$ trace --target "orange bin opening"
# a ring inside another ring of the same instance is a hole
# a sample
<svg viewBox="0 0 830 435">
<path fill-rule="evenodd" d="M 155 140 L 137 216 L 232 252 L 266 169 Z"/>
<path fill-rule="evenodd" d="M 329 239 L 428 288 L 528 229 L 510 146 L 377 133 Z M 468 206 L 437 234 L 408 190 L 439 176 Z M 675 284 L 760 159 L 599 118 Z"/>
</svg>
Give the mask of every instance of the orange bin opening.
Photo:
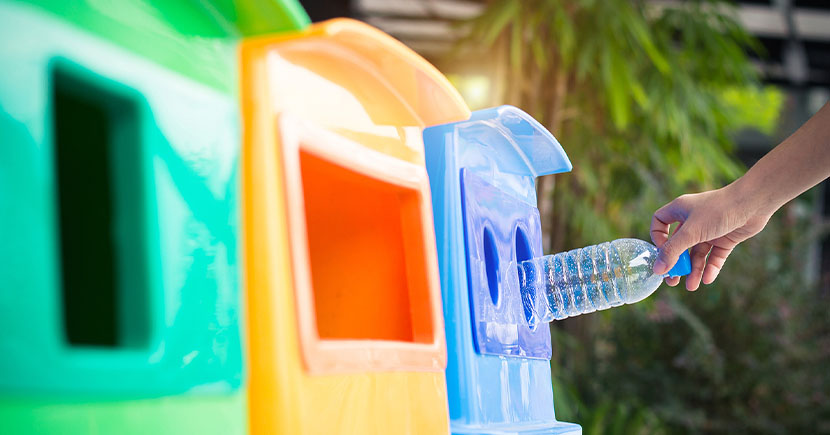
<svg viewBox="0 0 830 435">
<path fill-rule="evenodd" d="M 426 265 L 424 258 L 424 237 L 418 190 L 377 179 L 304 151 L 300 148 L 300 158 L 311 274 L 318 334 L 323 340 L 384 340 L 428 343 L 433 340 Z"/>
</svg>

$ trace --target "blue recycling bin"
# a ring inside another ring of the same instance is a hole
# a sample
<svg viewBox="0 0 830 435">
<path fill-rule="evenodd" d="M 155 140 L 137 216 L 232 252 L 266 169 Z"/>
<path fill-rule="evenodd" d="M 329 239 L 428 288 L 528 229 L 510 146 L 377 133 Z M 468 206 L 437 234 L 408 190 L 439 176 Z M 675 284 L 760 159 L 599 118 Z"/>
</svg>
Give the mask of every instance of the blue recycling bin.
<svg viewBox="0 0 830 435">
<path fill-rule="evenodd" d="M 580 425 L 556 421 L 550 369 L 551 343 L 547 323 L 531 328 L 518 290 L 511 290 L 500 285 L 502 274 L 512 272 L 505 266 L 514 260 L 525 260 L 542 254 L 540 215 L 536 205 L 535 180 L 537 176 L 570 171 L 572 166 L 561 146 L 552 134 L 525 112 L 509 105 L 474 112 L 469 120 L 426 128 L 423 134 L 432 195 L 448 352 L 447 382 L 452 433 L 457 434 L 581 434 Z"/>
</svg>

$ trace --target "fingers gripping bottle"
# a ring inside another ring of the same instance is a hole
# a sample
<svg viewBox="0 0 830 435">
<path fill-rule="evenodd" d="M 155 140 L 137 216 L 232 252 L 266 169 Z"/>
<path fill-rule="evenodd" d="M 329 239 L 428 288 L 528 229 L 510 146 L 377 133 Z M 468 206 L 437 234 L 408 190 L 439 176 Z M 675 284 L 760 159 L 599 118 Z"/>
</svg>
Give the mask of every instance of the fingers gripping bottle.
<svg viewBox="0 0 830 435">
<path fill-rule="evenodd" d="M 691 267 L 688 251 L 683 253 L 673 268 L 665 275 L 653 274 L 653 266 L 659 250 L 650 243 L 636 239 L 619 239 L 614 241 L 510 264 L 509 268 L 503 276 L 508 286 L 518 286 L 531 328 L 535 328 L 539 322 L 548 322 L 621 305 L 634 303 L 644 299 L 653 293 L 667 276 L 682 276 L 690 273 Z"/>
</svg>

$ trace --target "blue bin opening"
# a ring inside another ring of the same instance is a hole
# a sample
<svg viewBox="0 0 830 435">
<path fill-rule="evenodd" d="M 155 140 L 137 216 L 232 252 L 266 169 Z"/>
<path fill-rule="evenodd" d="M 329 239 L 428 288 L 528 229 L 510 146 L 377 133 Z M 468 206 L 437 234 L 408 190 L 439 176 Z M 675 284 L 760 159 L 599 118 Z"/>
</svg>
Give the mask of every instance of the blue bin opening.
<svg viewBox="0 0 830 435">
<path fill-rule="evenodd" d="M 516 265 L 533 257 L 533 253 L 526 232 L 519 227 L 517 227 L 515 233 L 515 243 Z M 530 324 L 531 323 L 532 313 L 530 307 L 535 306 L 535 292 L 523 292 L 521 296 L 530 298 L 530 304 L 526 303 L 523 303 L 523 309 L 526 321 Z M 511 273 L 516 273 L 518 279 L 518 270 L 514 271 L 508 271 Z"/>
<path fill-rule="evenodd" d="M 492 232 L 490 229 L 485 227 L 483 235 L 485 267 L 489 292 L 493 305 L 498 305 L 499 297 L 499 261 L 498 254 Z"/>
</svg>

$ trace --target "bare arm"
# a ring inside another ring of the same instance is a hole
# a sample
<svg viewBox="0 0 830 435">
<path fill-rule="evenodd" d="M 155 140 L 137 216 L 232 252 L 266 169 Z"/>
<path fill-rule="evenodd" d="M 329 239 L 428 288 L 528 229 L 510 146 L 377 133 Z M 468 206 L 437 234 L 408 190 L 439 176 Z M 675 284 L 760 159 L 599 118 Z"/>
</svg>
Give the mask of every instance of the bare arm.
<svg viewBox="0 0 830 435">
<path fill-rule="evenodd" d="M 657 274 L 663 274 L 675 263 L 682 252 L 691 248 L 692 270 L 686 281 L 687 290 L 696 290 L 702 280 L 706 285 L 714 281 L 728 256 L 737 244 L 755 235 L 762 230 L 773 213 L 787 202 L 830 176 L 830 102 L 793 134 L 762 158 L 743 177 L 720 189 L 679 197 L 655 212 L 651 225 L 651 238 L 661 251 L 653 269 Z M 675 222 L 682 224 L 669 239 L 669 225 Z M 668 284 L 677 285 L 679 278 L 666 279 Z"/>
<path fill-rule="evenodd" d="M 816 114 L 794 133 L 760 160 L 742 177 L 735 182 L 740 186 L 739 192 L 747 196 L 756 195 L 759 207 L 771 214 L 786 203 L 830 176 L 830 103 L 826 103 Z"/>
</svg>

